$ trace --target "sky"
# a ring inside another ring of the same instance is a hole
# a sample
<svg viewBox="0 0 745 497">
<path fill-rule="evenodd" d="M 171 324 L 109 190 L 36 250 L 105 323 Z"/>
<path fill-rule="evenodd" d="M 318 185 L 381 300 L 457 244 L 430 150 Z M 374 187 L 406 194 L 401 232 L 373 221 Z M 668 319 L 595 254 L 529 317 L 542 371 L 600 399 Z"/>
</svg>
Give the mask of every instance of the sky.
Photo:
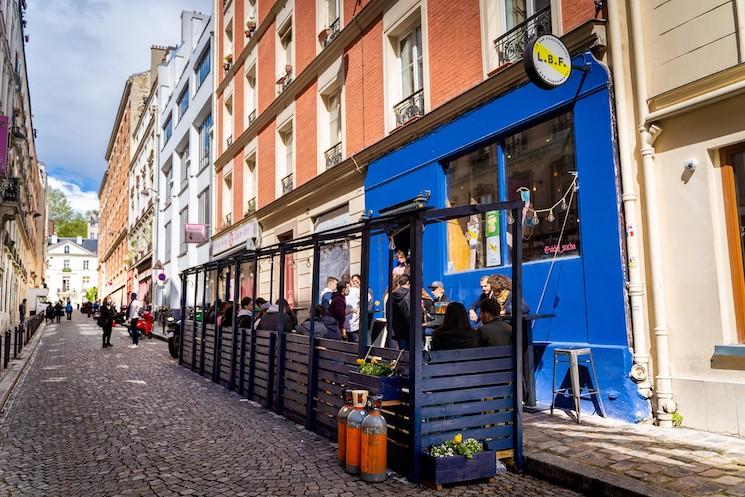
<svg viewBox="0 0 745 497">
<path fill-rule="evenodd" d="M 30 37 L 26 51 L 33 121 L 38 133 L 36 143 L 38 158 L 47 165 L 50 186 L 64 190 L 74 208 L 83 211 L 98 208 L 97 193 L 106 167 L 105 154 L 125 81 L 129 75 L 149 69 L 151 45 L 177 45 L 180 38 L 180 14 L 182 10 L 194 10 L 206 13 L 211 12 L 212 0 L 29 0 L 26 32 Z"/>
</svg>

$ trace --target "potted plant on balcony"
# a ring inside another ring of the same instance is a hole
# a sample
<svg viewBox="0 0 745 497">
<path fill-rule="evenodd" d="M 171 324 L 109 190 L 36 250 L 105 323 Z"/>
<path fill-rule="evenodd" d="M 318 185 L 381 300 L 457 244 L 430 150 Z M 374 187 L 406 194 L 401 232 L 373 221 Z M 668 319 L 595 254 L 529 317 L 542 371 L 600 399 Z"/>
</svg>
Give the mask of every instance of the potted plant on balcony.
<svg viewBox="0 0 745 497">
<path fill-rule="evenodd" d="M 251 37 L 255 31 L 256 29 L 256 20 L 254 16 L 251 16 L 246 22 L 246 28 L 244 32 L 246 37 Z"/>
<path fill-rule="evenodd" d="M 356 360 L 357 369 L 349 372 L 350 382 L 352 385 L 369 391 L 371 395 L 381 395 L 385 401 L 396 401 L 400 399 L 400 378 L 396 373 L 396 367 L 403 351 L 400 352 L 398 358 L 392 361 L 385 361 L 378 357 L 371 357 L 368 350 L 367 356 Z"/>
<path fill-rule="evenodd" d="M 483 443 L 473 438 L 464 439 L 461 433 L 457 433 L 452 439 L 431 447 L 428 452 L 422 454 L 421 465 L 422 479 L 437 489 L 441 489 L 443 484 L 453 483 L 494 477 L 498 472 L 498 466 L 495 451 L 484 450 Z"/>
<path fill-rule="evenodd" d="M 329 36 L 331 31 L 329 28 L 324 28 L 319 32 L 318 37 L 319 42 L 323 45 L 325 45 L 325 43 Z"/>
<path fill-rule="evenodd" d="M 225 71 L 229 71 L 233 61 L 233 57 L 232 54 L 229 54 L 224 56 L 224 61 L 223 66 Z"/>
</svg>

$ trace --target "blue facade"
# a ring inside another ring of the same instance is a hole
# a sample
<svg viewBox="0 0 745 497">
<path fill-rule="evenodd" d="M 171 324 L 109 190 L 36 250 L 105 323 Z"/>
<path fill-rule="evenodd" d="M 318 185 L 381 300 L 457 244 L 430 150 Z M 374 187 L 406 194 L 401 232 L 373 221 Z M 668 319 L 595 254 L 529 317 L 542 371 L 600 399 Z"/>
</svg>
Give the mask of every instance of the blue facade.
<svg viewBox="0 0 745 497">
<path fill-rule="evenodd" d="M 628 374 L 632 365 L 624 267 L 623 234 L 612 108 L 607 70 L 588 53 L 575 59 L 576 64 L 589 63 L 589 72 L 574 71 L 567 84 L 552 90 L 543 90 L 529 84 L 516 88 L 370 164 L 365 182 L 366 208 L 376 215 L 380 209 L 405 201 L 425 190 L 431 191 L 430 206 L 445 207 L 447 190 L 446 177 L 442 163 L 459 153 L 546 120 L 561 112 L 572 111 L 576 166 L 579 176 L 580 256 L 557 257 L 540 312 L 555 314 L 555 318 L 535 321 L 534 340 L 540 357 L 536 364 L 537 398 L 541 404 L 550 404 L 554 346 L 591 346 L 599 377 L 606 411 L 612 417 L 632 422 L 651 415 L 649 404 L 639 394 Z M 510 266 L 455 273 L 447 273 L 446 226 L 437 224 L 427 227 L 424 234 L 423 275 L 425 284 L 435 279 L 444 281 L 449 297 L 468 305 L 479 296 L 479 276 L 500 273 L 509 274 Z M 527 262 L 524 266 L 524 295 L 534 313 L 551 264 L 550 260 Z M 371 286 L 376 295 L 382 295 L 387 285 L 387 239 L 379 237 L 372 240 Z M 588 403 L 582 407 L 585 413 L 593 412 L 592 405 Z M 565 370 L 558 370 L 556 378 L 563 378 Z"/>
</svg>

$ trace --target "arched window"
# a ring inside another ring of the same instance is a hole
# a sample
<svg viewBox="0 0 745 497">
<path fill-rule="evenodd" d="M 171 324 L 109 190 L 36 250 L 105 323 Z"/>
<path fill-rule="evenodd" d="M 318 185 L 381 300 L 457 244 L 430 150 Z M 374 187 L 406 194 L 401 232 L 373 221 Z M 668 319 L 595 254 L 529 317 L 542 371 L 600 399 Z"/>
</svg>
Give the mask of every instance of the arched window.
<svg viewBox="0 0 745 497">
<path fill-rule="evenodd" d="M 69 246 L 65 246 L 64 248 L 64 252 L 65 254 L 69 254 L 70 252 L 70 248 Z"/>
</svg>

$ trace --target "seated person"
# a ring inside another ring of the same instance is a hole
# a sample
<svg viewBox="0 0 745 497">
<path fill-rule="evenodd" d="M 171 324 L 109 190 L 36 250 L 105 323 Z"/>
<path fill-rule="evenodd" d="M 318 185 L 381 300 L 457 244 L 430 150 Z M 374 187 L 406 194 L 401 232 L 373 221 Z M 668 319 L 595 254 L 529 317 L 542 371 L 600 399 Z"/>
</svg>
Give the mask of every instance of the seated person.
<svg viewBox="0 0 745 497">
<path fill-rule="evenodd" d="M 338 338 L 338 332 L 330 333 L 329 330 L 322 320 L 325 314 L 325 310 L 322 304 L 316 305 L 316 307 L 312 317 L 305 320 L 300 326 L 298 330 L 302 335 L 310 336 L 311 324 L 311 320 L 314 321 L 314 333 L 317 338 Z M 333 327 L 338 329 L 338 325 L 334 320 Z"/>
<path fill-rule="evenodd" d="M 272 331 L 279 331 L 280 323 L 280 314 L 278 305 L 265 304 L 266 309 L 258 322 L 256 329 Z M 284 331 L 287 333 L 291 333 L 293 329 L 291 319 L 285 314 L 284 325 Z"/>
<path fill-rule="evenodd" d="M 433 333 L 431 345 L 431 350 L 446 350 L 478 347 L 480 342 L 480 333 L 471 328 L 465 307 L 460 302 L 451 302 L 447 307 L 442 324 Z"/>
<path fill-rule="evenodd" d="M 510 325 L 499 318 L 501 311 L 499 304 L 493 300 L 486 299 L 480 304 L 482 326 L 480 327 L 481 341 L 481 346 L 502 346 L 512 344 L 512 329 Z"/>
<path fill-rule="evenodd" d="M 252 299 L 249 297 L 243 297 L 241 301 L 241 306 L 238 312 L 237 319 L 237 327 L 242 328 L 249 329 L 251 326 L 253 315 L 251 308 L 252 304 Z"/>
<path fill-rule="evenodd" d="M 489 277 L 489 283 L 496 297 L 495 300 L 499 304 L 502 314 L 500 315 L 512 315 L 512 299 L 511 295 L 512 289 L 512 280 L 508 277 L 500 274 Z M 529 313 L 530 308 L 523 298 L 522 303 L 522 310 L 523 314 Z"/>
</svg>

